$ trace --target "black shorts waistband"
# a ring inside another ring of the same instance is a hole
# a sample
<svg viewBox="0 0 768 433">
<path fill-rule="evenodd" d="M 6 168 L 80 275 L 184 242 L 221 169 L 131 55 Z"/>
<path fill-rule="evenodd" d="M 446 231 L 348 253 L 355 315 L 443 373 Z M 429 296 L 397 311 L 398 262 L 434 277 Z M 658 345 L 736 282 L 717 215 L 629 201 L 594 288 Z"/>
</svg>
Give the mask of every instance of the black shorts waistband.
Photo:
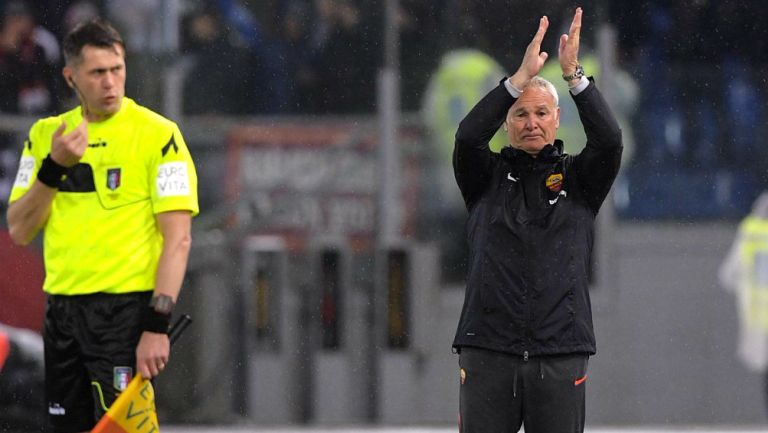
<svg viewBox="0 0 768 433">
<path fill-rule="evenodd" d="M 86 302 L 99 302 L 117 299 L 123 299 L 127 300 L 134 299 L 150 298 L 154 290 L 150 289 L 146 291 L 133 292 L 116 294 L 108 293 L 97 293 L 77 295 L 64 295 L 48 294 L 47 297 L 49 302 L 58 304 L 62 303 L 75 302 L 79 303 Z"/>
</svg>

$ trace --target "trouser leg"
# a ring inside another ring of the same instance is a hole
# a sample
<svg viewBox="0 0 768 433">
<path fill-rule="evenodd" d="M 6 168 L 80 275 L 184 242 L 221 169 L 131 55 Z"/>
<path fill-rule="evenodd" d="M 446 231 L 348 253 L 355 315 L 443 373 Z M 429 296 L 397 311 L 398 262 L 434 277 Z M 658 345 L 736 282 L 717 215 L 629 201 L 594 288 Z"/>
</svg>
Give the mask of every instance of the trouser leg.
<svg viewBox="0 0 768 433">
<path fill-rule="evenodd" d="M 580 433 L 584 432 L 585 414 L 585 395 L 588 355 L 584 354 L 547 356 L 531 358 L 523 367 L 522 372 L 524 386 L 525 406 L 524 424 L 526 433 Z"/>
<path fill-rule="evenodd" d="M 459 360 L 460 368 L 460 408 L 459 427 L 460 433 L 513 433 L 519 431 L 522 421 L 522 386 L 517 375 L 518 362 L 517 357 L 487 350 L 468 348 L 462 348 Z"/>
</svg>

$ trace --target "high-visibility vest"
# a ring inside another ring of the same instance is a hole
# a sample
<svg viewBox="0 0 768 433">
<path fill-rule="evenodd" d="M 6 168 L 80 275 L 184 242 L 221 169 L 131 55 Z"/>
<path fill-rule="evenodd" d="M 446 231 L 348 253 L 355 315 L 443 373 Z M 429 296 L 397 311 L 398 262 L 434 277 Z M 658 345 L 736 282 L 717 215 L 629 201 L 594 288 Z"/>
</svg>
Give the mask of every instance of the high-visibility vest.
<svg viewBox="0 0 768 433">
<path fill-rule="evenodd" d="M 437 70 L 433 75 L 428 86 L 423 107 L 424 120 L 429 128 L 438 154 L 450 166 L 455 134 L 460 122 L 479 101 L 491 90 L 495 88 L 506 75 L 502 67 L 492 58 L 479 50 L 471 49 L 461 49 L 445 53 Z M 501 128 L 491 140 L 490 147 L 497 152 L 508 142 L 506 135 Z"/>
<path fill-rule="evenodd" d="M 741 290 L 741 306 L 745 321 L 747 325 L 763 330 L 768 331 L 768 220 L 749 215 L 742 223 L 740 229 L 742 241 L 740 255 L 743 272 L 742 276 L 743 280 Z"/>
</svg>

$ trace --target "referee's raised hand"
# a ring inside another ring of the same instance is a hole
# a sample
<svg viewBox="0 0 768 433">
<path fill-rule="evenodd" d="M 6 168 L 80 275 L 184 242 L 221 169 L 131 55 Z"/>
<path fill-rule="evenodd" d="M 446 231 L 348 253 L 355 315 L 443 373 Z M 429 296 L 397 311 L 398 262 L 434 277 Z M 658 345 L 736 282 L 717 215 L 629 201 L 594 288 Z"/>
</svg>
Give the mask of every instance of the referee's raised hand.
<svg viewBox="0 0 768 433">
<path fill-rule="evenodd" d="M 53 135 L 51 149 L 51 159 L 58 164 L 64 167 L 71 167 L 78 163 L 83 156 L 88 145 L 88 123 L 84 118 L 77 127 L 65 135 L 66 123 L 62 122 Z"/>
</svg>

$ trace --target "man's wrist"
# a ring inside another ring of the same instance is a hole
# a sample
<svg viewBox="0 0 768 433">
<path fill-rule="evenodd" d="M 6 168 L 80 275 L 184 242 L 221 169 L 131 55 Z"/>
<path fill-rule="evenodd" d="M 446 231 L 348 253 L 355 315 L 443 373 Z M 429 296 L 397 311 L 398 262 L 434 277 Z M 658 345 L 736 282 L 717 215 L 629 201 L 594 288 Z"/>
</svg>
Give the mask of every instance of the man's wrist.
<svg viewBox="0 0 768 433">
<path fill-rule="evenodd" d="M 522 89 L 518 87 L 517 87 L 511 82 L 510 78 L 508 78 L 503 82 L 506 89 L 510 95 L 514 98 L 519 98 L 522 93 Z"/>
<path fill-rule="evenodd" d="M 522 91 L 530 80 L 532 78 L 527 76 L 524 72 L 518 71 L 507 79 L 507 83 L 515 89 Z"/>
<path fill-rule="evenodd" d="M 51 188 L 57 189 L 61 186 L 68 168 L 57 163 L 52 159 L 49 153 L 43 161 L 37 175 L 37 179 L 45 185 Z"/>
<path fill-rule="evenodd" d="M 141 323 L 142 331 L 161 333 L 167 333 L 170 323 L 173 308 L 175 305 L 171 297 L 166 295 L 157 295 L 152 298 L 147 306 L 142 310 Z"/>
<path fill-rule="evenodd" d="M 581 78 L 576 78 L 572 80 L 570 80 L 566 82 L 569 89 L 573 89 L 574 88 L 581 82 Z"/>
<path fill-rule="evenodd" d="M 579 64 L 577 64 L 576 67 L 571 70 L 563 70 L 563 78 L 568 84 L 570 88 L 572 84 L 578 84 L 578 82 L 585 74 L 584 68 Z"/>
<path fill-rule="evenodd" d="M 161 294 L 152 297 L 150 301 L 149 306 L 157 312 L 163 314 L 170 315 L 175 307 L 175 304 L 171 296 Z"/>
<path fill-rule="evenodd" d="M 164 314 L 156 312 L 153 308 L 147 306 L 142 309 L 142 314 L 140 322 L 141 330 L 144 332 L 167 333 L 170 325 L 171 314 Z"/>
<path fill-rule="evenodd" d="M 590 82 L 588 78 L 586 77 L 581 77 L 580 80 L 575 83 L 576 84 L 572 86 L 571 87 L 569 83 L 569 90 L 572 95 L 577 95 L 583 91 L 588 87 Z"/>
</svg>

